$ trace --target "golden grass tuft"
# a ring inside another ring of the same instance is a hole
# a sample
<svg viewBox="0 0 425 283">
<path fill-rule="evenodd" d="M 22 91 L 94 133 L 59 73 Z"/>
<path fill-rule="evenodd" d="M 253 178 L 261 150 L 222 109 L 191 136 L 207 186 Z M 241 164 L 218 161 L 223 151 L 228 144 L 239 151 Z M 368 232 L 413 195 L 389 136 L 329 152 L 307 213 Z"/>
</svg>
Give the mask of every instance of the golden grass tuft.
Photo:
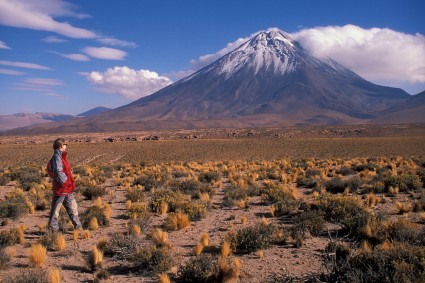
<svg viewBox="0 0 425 283">
<path fill-rule="evenodd" d="M 47 253 L 46 249 L 43 245 L 39 244 L 33 244 L 30 249 L 29 252 L 29 259 L 33 266 L 37 267 L 41 267 L 44 263 L 46 258 L 46 253 Z"/>
<path fill-rule="evenodd" d="M 86 259 L 89 266 L 91 270 L 95 270 L 99 268 L 101 268 L 103 261 L 103 253 L 96 247 L 98 246 L 93 246 L 93 248 L 91 251 L 88 255 L 87 259 Z"/>
<path fill-rule="evenodd" d="M 230 243 L 226 241 L 224 241 L 221 247 L 221 255 L 226 258 L 230 256 L 231 250 Z"/>
<path fill-rule="evenodd" d="M 95 200 L 94 202 L 96 207 L 100 208 L 104 207 L 103 206 L 102 200 L 100 196 L 98 196 Z"/>
<path fill-rule="evenodd" d="M 194 252 L 196 256 L 200 255 L 202 252 L 204 248 L 204 247 L 205 246 L 200 243 L 198 243 L 194 248 Z"/>
<path fill-rule="evenodd" d="M 132 228 L 132 234 L 135 235 L 140 235 L 141 233 L 141 229 L 139 225 L 135 224 L 134 224 Z"/>
<path fill-rule="evenodd" d="M 247 216 L 245 215 L 244 214 L 241 218 L 241 224 L 244 225 L 247 223 Z"/>
<path fill-rule="evenodd" d="M 151 237 L 154 243 L 159 246 L 164 246 L 168 245 L 168 233 L 159 228 L 157 228 L 152 231 Z"/>
<path fill-rule="evenodd" d="M 54 247 L 57 251 L 61 251 L 65 249 L 66 247 L 66 242 L 64 237 L 62 233 L 57 233 L 54 240 Z"/>
<path fill-rule="evenodd" d="M 105 217 L 109 220 L 111 217 L 111 207 L 108 203 L 107 204 L 106 203 L 104 207 Z"/>
<path fill-rule="evenodd" d="M 50 271 L 50 283 L 60 283 L 61 279 L 60 281 L 60 270 L 57 268 L 55 268 Z"/>
<path fill-rule="evenodd" d="M 208 232 L 203 232 L 201 235 L 200 239 L 200 243 L 205 247 L 208 247 L 209 245 L 209 237 Z"/>
<path fill-rule="evenodd" d="M 171 283 L 171 281 L 168 275 L 169 274 L 163 273 L 162 273 L 158 275 L 158 283 Z"/>
<path fill-rule="evenodd" d="M 169 205 L 167 202 L 161 202 L 160 210 L 161 214 L 162 215 L 166 215 L 168 211 Z"/>
<path fill-rule="evenodd" d="M 132 201 L 131 200 L 127 200 L 126 203 L 126 209 L 129 210 L 130 209 L 132 205 Z"/>
<path fill-rule="evenodd" d="M 257 253 L 258 258 L 262 259 L 263 257 L 264 259 L 264 251 L 263 250 L 259 250 Z"/>
<path fill-rule="evenodd" d="M 99 229 L 99 226 L 98 221 L 96 217 L 92 217 L 90 220 L 89 225 L 89 229 L 95 231 Z"/>
<path fill-rule="evenodd" d="M 89 239 L 91 235 L 90 231 L 88 230 L 84 230 L 83 233 L 83 238 L 85 239 Z"/>
<path fill-rule="evenodd" d="M 74 229 L 73 232 L 72 237 L 74 241 L 77 241 L 79 237 L 79 231 L 76 229 Z"/>
<path fill-rule="evenodd" d="M 5 248 L 3 249 L 5 250 L 3 250 L 5 254 L 11 258 L 12 258 L 16 256 L 16 248 L 12 247 L 13 246 L 9 246 Z"/>
</svg>

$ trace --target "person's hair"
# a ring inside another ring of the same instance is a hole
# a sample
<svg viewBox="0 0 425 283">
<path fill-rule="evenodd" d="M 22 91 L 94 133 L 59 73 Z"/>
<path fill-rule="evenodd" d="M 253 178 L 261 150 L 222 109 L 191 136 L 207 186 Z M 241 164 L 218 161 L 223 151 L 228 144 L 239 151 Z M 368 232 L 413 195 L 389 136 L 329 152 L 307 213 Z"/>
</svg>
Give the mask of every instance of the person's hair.
<svg viewBox="0 0 425 283">
<path fill-rule="evenodd" d="M 53 149 L 58 149 L 62 147 L 65 143 L 65 140 L 63 138 L 59 138 L 55 140 L 53 144 Z"/>
</svg>

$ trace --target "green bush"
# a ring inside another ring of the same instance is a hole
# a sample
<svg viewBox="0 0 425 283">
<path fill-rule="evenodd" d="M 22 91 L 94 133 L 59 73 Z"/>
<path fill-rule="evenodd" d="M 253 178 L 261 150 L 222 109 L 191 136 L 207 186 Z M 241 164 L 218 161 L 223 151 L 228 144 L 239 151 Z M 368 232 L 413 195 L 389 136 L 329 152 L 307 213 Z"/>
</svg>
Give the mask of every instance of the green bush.
<svg viewBox="0 0 425 283">
<path fill-rule="evenodd" d="M 26 167 L 24 168 L 20 168 L 13 172 L 9 173 L 9 176 L 12 181 L 17 181 L 20 183 L 21 187 L 24 191 L 27 191 L 36 184 L 37 184 L 41 183 L 43 175 L 39 168 L 33 167 Z"/>
<path fill-rule="evenodd" d="M 333 270 L 329 276 L 330 282 L 380 282 L 384 283 L 403 282 L 425 282 L 425 268 L 423 259 L 425 258 L 425 247 L 420 247 L 399 243 L 389 246 L 382 245 L 369 250 L 361 250 L 338 260 L 334 261 L 334 265 Z"/>
<path fill-rule="evenodd" d="M 135 252 L 130 260 L 134 263 L 134 267 L 137 273 L 143 273 L 144 271 L 165 272 L 169 270 L 173 266 L 175 254 L 174 254 L 173 250 L 168 247 L 163 247 L 149 246 L 147 247 L 143 247 L 135 251 Z"/>
<path fill-rule="evenodd" d="M 5 251 L 5 249 L 1 248 L 1 244 L 0 246 L 0 270 L 4 270 L 8 268 L 11 260 L 11 258 Z"/>
<path fill-rule="evenodd" d="M 11 228 L 13 229 L 1 231 L 0 234 L 0 249 L 4 248 L 5 247 L 14 245 L 20 243 L 20 230 L 17 228 Z"/>
<path fill-rule="evenodd" d="M 245 189 L 231 185 L 229 186 L 223 190 L 224 195 L 222 205 L 226 207 L 233 207 L 237 201 L 243 200 L 244 201 L 248 201 L 249 199 L 249 190 Z"/>
<path fill-rule="evenodd" d="M 15 195 L 15 196 L 7 198 L 6 200 L 0 201 L 0 218 L 8 218 L 17 219 L 23 215 L 24 214 L 29 212 L 29 207 L 28 207 L 26 199 L 24 195 Z"/>
<path fill-rule="evenodd" d="M 400 192 L 418 191 L 423 188 L 423 184 L 420 179 L 418 175 L 410 174 L 402 174 L 404 175 L 392 176 L 387 176 L 384 180 L 385 188 L 386 192 L 388 192 L 390 187 L 398 187 Z"/>
<path fill-rule="evenodd" d="M 218 181 L 221 177 L 219 173 L 211 171 L 212 172 L 209 172 L 201 173 L 198 178 L 200 182 L 207 183 L 211 183 L 213 181 Z"/>
<path fill-rule="evenodd" d="M 361 233 L 361 229 L 366 226 L 371 216 L 364 205 L 355 197 L 340 195 L 326 195 L 326 194 L 319 197 L 315 202 L 319 210 L 323 211 L 325 219 L 332 222 L 337 223 L 342 225 L 349 234 L 357 235 L 357 234 Z"/>
<path fill-rule="evenodd" d="M 106 188 L 105 188 L 98 186 L 91 186 L 89 187 L 84 187 L 80 188 L 80 192 L 86 199 L 91 200 L 98 198 L 96 197 L 101 197 L 106 194 Z"/>
<path fill-rule="evenodd" d="M 228 233 L 227 238 L 232 250 L 236 253 L 243 254 L 249 253 L 268 248 L 273 241 L 274 232 L 274 228 L 272 225 L 258 224 L 256 225 L 247 227 L 240 229 L 235 232 Z"/>
<path fill-rule="evenodd" d="M 93 217 L 97 219 L 99 226 L 107 226 L 109 225 L 109 221 L 106 216 L 105 211 L 101 208 L 96 206 L 93 206 L 89 207 L 82 213 L 80 218 L 83 228 L 86 229 L 89 227 L 90 222 Z"/>
<path fill-rule="evenodd" d="M 294 225 L 291 231 L 299 231 L 299 232 L 303 238 L 307 231 L 313 236 L 318 236 L 322 232 L 325 227 L 326 222 L 324 218 L 322 211 L 310 210 L 302 213 L 294 217 L 293 216 L 293 221 Z"/>
<path fill-rule="evenodd" d="M 179 268 L 178 273 L 178 277 L 181 282 L 190 282 L 197 283 L 216 282 L 215 277 L 218 272 L 218 268 L 217 259 L 212 256 L 213 255 L 207 254 L 203 254 L 192 258 L 184 265 Z"/>
<path fill-rule="evenodd" d="M 157 190 L 153 193 L 151 197 L 151 201 L 149 205 L 152 211 L 157 213 L 161 212 L 161 204 L 165 202 L 166 203 L 168 203 L 168 211 L 171 212 L 175 212 L 177 208 L 179 208 L 190 200 L 189 196 L 185 195 L 178 191 L 174 191 L 165 189 L 160 189 L 162 190 Z"/>
<path fill-rule="evenodd" d="M 50 282 L 50 280 L 48 272 L 42 269 L 36 268 L 38 269 L 23 270 L 19 272 L 19 276 L 13 275 L 9 275 L 4 277 L 2 281 L 4 283 L 43 283 Z"/>
<path fill-rule="evenodd" d="M 140 239 L 130 234 L 126 235 L 119 233 L 114 233 L 110 239 L 109 239 L 107 244 L 104 249 L 104 255 L 109 257 L 113 257 L 120 260 L 128 260 L 132 258 L 140 242 Z"/>
<path fill-rule="evenodd" d="M 206 217 L 207 213 L 207 208 L 204 203 L 194 202 L 188 202 L 181 207 L 181 209 L 184 213 L 188 215 L 190 220 L 193 221 L 198 221 Z"/>
</svg>

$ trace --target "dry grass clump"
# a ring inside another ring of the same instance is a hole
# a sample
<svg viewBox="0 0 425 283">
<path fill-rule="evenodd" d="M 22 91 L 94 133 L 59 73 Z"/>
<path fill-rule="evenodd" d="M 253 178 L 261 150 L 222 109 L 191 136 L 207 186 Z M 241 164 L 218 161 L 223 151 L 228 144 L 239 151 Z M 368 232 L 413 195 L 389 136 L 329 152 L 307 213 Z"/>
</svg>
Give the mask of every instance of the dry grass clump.
<svg viewBox="0 0 425 283">
<path fill-rule="evenodd" d="M 175 259 L 175 255 L 174 251 L 172 247 L 166 246 L 156 247 L 158 246 L 147 246 L 138 248 L 132 255 L 131 260 L 133 262 L 136 273 L 142 273 L 147 271 L 160 272 L 166 272 L 174 265 Z"/>
<path fill-rule="evenodd" d="M 175 213 L 170 213 L 165 221 L 164 225 L 167 230 L 171 231 L 175 231 L 180 230 L 189 226 L 190 223 L 189 216 L 185 214 L 179 211 Z"/>
<path fill-rule="evenodd" d="M 411 212 L 413 209 L 412 204 L 404 202 L 398 202 L 398 200 L 395 204 L 395 209 L 398 214 L 403 214 Z"/>
<path fill-rule="evenodd" d="M 89 200 L 93 200 L 106 194 L 106 188 L 99 186 L 89 186 L 87 187 L 81 187 L 80 189 L 80 193 Z"/>
<path fill-rule="evenodd" d="M 134 188 L 128 188 L 126 191 L 126 199 L 131 201 L 132 202 L 143 202 L 145 199 L 146 198 L 144 190 L 136 187 Z"/>
<path fill-rule="evenodd" d="M 33 266 L 37 267 L 41 267 L 44 263 L 46 258 L 46 249 L 43 245 L 39 244 L 36 244 L 32 245 L 29 251 L 29 259 Z"/>
<path fill-rule="evenodd" d="M 60 274 L 60 270 L 61 269 L 55 268 L 51 270 L 49 276 L 50 274 L 50 283 L 60 283 L 61 280 L 59 279 L 61 278 Z"/>
<path fill-rule="evenodd" d="M 43 283 L 50 282 L 50 280 L 48 272 L 42 269 L 38 268 L 34 269 L 30 269 L 21 271 L 18 278 L 16 275 L 9 275 L 2 278 L 2 282 L 5 283 Z"/>
<path fill-rule="evenodd" d="M 61 251 L 65 249 L 66 247 L 66 242 L 64 236 L 63 237 L 62 233 L 57 233 L 54 240 L 54 247 L 57 251 Z"/>
<path fill-rule="evenodd" d="M 161 207 L 163 203 L 168 203 L 168 212 L 174 212 L 183 205 L 190 201 L 190 196 L 184 194 L 179 191 L 175 191 L 168 189 L 160 189 L 153 192 L 151 196 L 151 200 L 149 206 L 152 212 L 157 213 L 161 213 Z"/>
</svg>

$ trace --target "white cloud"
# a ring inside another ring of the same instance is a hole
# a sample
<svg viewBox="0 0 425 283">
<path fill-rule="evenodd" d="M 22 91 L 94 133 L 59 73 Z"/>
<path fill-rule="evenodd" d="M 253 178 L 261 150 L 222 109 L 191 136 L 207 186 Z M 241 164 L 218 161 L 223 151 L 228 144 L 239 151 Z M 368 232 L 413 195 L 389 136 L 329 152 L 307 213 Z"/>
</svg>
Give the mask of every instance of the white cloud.
<svg viewBox="0 0 425 283">
<path fill-rule="evenodd" d="M 0 74 L 11 75 L 23 75 L 26 73 L 22 72 L 8 69 L 0 69 Z"/>
<path fill-rule="evenodd" d="M 0 41 L 0 49 L 10 49 L 12 48 L 8 47 L 6 43 L 2 41 Z"/>
<path fill-rule="evenodd" d="M 44 37 L 43 41 L 49 43 L 63 43 L 68 41 L 68 40 L 61 38 L 59 38 L 55 36 L 49 36 L 45 38 Z"/>
<path fill-rule="evenodd" d="M 338 26 L 318 27 L 309 29 L 305 29 L 291 35 L 296 40 L 305 48 L 318 57 L 330 57 L 367 79 L 378 82 L 425 82 L 425 37 L 420 34 L 411 35 L 399 32 L 386 28 L 376 28 L 366 29 L 353 25 L 346 25 L 344 26 Z"/>
<path fill-rule="evenodd" d="M 101 37 L 97 39 L 97 41 L 103 44 L 108 44 L 106 45 L 114 46 L 129 47 L 134 48 L 138 46 L 136 43 L 127 41 L 121 40 L 111 37 Z"/>
<path fill-rule="evenodd" d="M 104 47 L 85 47 L 83 50 L 84 53 L 93 58 L 109 60 L 124 60 L 124 59 L 127 54 L 126 52 L 121 50 L 112 48 Z"/>
<path fill-rule="evenodd" d="M 87 77 L 88 81 L 97 86 L 100 91 L 117 94 L 126 98 L 134 100 L 151 94 L 171 84 L 172 82 L 168 77 L 160 76 L 155 72 L 147 70 L 135 70 L 124 66 L 122 67 L 116 67 L 107 69 L 105 72 L 91 72 Z"/>
<path fill-rule="evenodd" d="M 36 64 L 24 62 L 6 61 L 0 61 L 0 65 L 4 65 L 8 66 L 24 68 L 32 69 L 47 70 L 51 70 L 51 68 L 44 66 Z"/>
<path fill-rule="evenodd" d="M 75 27 L 66 22 L 59 22 L 52 17 L 68 16 L 67 17 L 85 18 L 88 15 L 74 12 L 75 6 L 64 1 L 54 0 L 40 0 L 36 1 L 18 0 L 2 0 L 0 3 L 0 24 L 8 26 L 54 32 L 70 38 L 95 38 L 98 36 L 94 32 L 86 29 Z"/>
<path fill-rule="evenodd" d="M 90 61 L 90 58 L 87 56 L 83 54 L 64 54 L 59 52 L 53 51 L 47 51 L 54 54 L 56 54 L 65 58 L 75 61 Z"/>
<path fill-rule="evenodd" d="M 64 83 L 62 81 L 54 79 L 40 78 L 29 78 L 24 81 L 25 84 L 29 85 L 48 86 L 57 86 L 64 85 Z"/>
</svg>

